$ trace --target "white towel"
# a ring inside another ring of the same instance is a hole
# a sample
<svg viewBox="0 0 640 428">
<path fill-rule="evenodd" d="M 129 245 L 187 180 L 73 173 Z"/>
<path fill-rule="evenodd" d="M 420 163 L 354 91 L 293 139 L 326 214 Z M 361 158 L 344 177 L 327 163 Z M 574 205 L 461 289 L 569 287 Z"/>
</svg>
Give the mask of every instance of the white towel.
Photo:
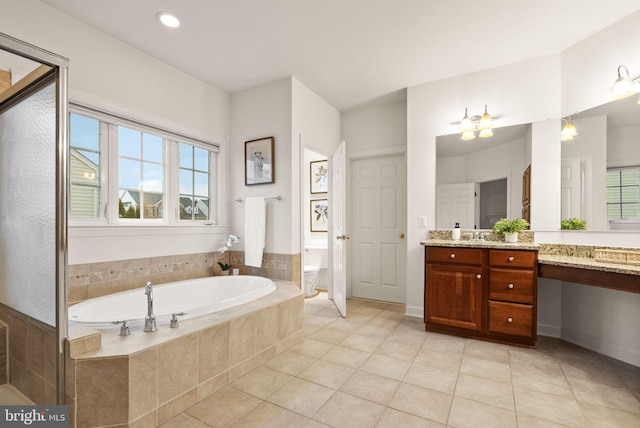
<svg viewBox="0 0 640 428">
<path fill-rule="evenodd" d="M 266 205 L 264 197 L 253 197 L 245 199 L 245 229 L 244 234 L 245 256 L 245 266 L 261 267 L 262 263 L 263 252 L 265 244 L 266 218 Z"/>
</svg>

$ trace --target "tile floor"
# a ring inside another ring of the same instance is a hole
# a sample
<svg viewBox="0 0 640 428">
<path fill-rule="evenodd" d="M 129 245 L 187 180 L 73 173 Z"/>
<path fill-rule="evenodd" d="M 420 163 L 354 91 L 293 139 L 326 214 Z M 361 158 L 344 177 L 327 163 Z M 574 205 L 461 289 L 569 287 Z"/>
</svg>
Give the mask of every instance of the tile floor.
<svg viewBox="0 0 640 428">
<path fill-rule="evenodd" d="M 404 306 L 353 299 L 347 300 L 348 316 L 343 320 L 324 293 L 305 301 L 305 337 L 302 342 L 190 408 L 165 424 L 163 428 L 250 427 L 394 427 L 599 427 L 640 427 L 640 369 L 556 339 L 539 337 L 537 349 L 526 349 L 427 332 L 419 319 L 404 318 Z"/>
</svg>

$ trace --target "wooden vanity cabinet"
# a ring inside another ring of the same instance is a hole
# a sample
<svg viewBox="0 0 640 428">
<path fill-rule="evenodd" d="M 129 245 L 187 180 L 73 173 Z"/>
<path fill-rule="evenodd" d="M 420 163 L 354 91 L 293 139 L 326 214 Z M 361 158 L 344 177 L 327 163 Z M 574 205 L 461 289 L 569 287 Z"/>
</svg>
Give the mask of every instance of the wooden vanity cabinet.
<svg viewBox="0 0 640 428">
<path fill-rule="evenodd" d="M 537 266 L 537 250 L 519 250 L 443 247 L 426 247 L 425 249 L 425 329 L 512 344 L 534 346 L 536 338 Z"/>
</svg>

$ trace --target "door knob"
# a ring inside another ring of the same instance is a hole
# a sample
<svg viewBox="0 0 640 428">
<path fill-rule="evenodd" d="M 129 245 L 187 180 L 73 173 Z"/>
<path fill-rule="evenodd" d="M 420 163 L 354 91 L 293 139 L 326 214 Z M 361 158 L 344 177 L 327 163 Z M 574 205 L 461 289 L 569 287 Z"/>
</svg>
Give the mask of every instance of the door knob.
<svg viewBox="0 0 640 428">
<path fill-rule="evenodd" d="M 400 239 L 404 239 L 405 235 L 404 233 L 400 233 L 399 237 Z"/>
<path fill-rule="evenodd" d="M 340 235 L 336 236 L 336 239 L 341 240 L 349 240 L 350 238 L 350 236 L 348 235 Z"/>
</svg>

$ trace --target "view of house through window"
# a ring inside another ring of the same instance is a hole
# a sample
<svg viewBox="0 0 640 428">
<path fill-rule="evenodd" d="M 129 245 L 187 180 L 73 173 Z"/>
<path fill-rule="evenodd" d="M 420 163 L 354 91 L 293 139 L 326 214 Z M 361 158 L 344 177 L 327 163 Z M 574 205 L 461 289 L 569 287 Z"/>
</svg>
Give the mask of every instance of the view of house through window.
<svg viewBox="0 0 640 428">
<path fill-rule="evenodd" d="M 640 219 L 640 167 L 635 167 L 631 168 L 625 168 L 609 169 L 607 172 L 606 184 L 607 182 L 607 202 L 608 216 L 609 220 L 625 220 Z"/>
<path fill-rule="evenodd" d="M 70 195 L 71 203 L 70 218 L 78 221 L 113 224 L 135 220 L 161 220 L 166 224 L 191 221 L 212 221 L 212 189 L 214 185 L 214 161 L 218 152 L 218 147 L 190 139 L 145 126 L 101 113 L 94 115 L 79 108 L 70 114 L 70 162 L 71 182 Z M 109 209 L 109 203 L 118 205 L 116 210 Z"/>
</svg>

